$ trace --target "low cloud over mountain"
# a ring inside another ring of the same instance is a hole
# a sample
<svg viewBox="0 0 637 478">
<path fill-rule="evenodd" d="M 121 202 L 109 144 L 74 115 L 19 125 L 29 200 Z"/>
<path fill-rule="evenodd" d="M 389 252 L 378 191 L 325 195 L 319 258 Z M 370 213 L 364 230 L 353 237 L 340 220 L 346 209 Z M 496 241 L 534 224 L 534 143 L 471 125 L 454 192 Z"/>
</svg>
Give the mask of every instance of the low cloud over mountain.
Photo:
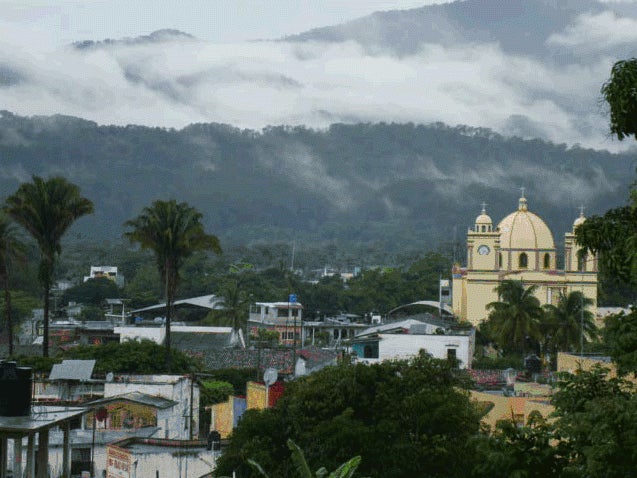
<svg viewBox="0 0 637 478">
<path fill-rule="evenodd" d="M 36 35 L 8 26 L 0 43 L 0 103 L 4 109 L 24 115 L 66 114 L 89 119 L 102 124 L 136 124 L 179 128 L 194 122 L 217 122 L 258 129 L 268 125 L 282 124 L 324 127 L 336 122 L 440 122 L 490 128 L 507 135 L 536 136 L 555 142 L 615 150 L 623 146 L 607 137 L 607 117 L 598 93 L 615 60 L 634 55 L 637 14 L 631 3 L 555 0 L 469 0 L 405 11 L 381 12 L 343 25 L 314 30 L 281 40 L 225 44 L 206 43 L 182 32 L 164 31 L 136 39 L 88 42 L 60 48 L 52 47 Z"/>
</svg>

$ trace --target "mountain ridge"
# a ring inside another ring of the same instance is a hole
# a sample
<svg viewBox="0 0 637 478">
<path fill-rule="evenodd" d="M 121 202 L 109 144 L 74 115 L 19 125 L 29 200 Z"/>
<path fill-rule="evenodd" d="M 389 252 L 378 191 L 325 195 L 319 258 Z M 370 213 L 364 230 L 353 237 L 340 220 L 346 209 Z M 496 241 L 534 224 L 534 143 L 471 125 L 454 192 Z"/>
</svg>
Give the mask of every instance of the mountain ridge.
<svg viewBox="0 0 637 478">
<path fill-rule="evenodd" d="M 84 195 L 95 202 L 95 214 L 79 221 L 73 232 L 94 240 L 121 237 L 122 224 L 154 200 L 172 198 L 192 204 L 203 213 L 206 227 L 226 241 L 238 244 L 300 240 L 307 242 L 367 243 L 394 250 L 405 248 L 435 249 L 455 237 L 460 240 L 486 200 L 490 215 L 496 220 L 514 210 L 522 185 L 526 188 L 530 209 L 545 219 L 559 240 L 577 216 L 577 206 L 586 205 L 588 214 L 599 213 L 625 203 L 633 176 L 634 156 L 503 136 L 485 128 L 451 127 L 440 123 L 428 125 L 387 123 L 334 124 L 325 129 L 274 126 L 257 131 L 224 124 L 202 123 L 176 129 L 135 126 L 105 126 L 70 116 L 26 117 L 0 112 L 0 159 L 4 167 L 0 179 L 0 193 L 4 198 L 32 176 L 63 175 L 80 186 Z"/>
</svg>

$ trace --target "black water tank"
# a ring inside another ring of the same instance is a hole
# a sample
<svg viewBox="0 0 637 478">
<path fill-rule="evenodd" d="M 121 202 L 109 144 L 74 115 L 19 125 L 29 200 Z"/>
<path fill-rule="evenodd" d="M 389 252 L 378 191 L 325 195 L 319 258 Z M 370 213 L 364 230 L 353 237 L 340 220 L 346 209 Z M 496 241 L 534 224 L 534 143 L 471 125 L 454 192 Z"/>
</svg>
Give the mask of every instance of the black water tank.
<svg viewBox="0 0 637 478">
<path fill-rule="evenodd" d="M 16 362 L 0 361 L 0 416 L 29 416 L 31 408 L 32 386 L 32 369 L 28 367 L 17 367 Z"/>
</svg>

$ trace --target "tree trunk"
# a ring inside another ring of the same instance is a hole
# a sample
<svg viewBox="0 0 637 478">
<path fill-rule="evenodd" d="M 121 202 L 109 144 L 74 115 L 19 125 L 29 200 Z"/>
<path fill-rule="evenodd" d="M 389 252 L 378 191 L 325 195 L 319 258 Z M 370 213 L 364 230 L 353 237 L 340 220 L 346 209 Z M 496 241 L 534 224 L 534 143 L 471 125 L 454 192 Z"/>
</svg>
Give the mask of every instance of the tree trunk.
<svg viewBox="0 0 637 478">
<path fill-rule="evenodd" d="M 9 286 L 8 274 L 7 271 L 4 271 L 3 276 L 4 293 L 5 305 L 5 314 L 8 331 L 8 338 L 9 356 L 13 355 L 14 351 L 12 323 L 11 302 L 11 296 Z"/>
<path fill-rule="evenodd" d="M 47 283 L 44 288 L 44 313 L 43 336 L 43 357 L 49 357 L 49 320 L 50 308 L 49 310 L 50 302 L 50 296 L 49 298 L 51 288 L 50 284 Z"/>
<path fill-rule="evenodd" d="M 165 329 L 166 364 L 167 371 L 171 373 L 172 367 L 171 338 L 172 305 L 174 296 L 174 281 L 172 268 L 168 262 L 165 269 L 166 271 L 165 286 L 166 306 Z"/>
</svg>

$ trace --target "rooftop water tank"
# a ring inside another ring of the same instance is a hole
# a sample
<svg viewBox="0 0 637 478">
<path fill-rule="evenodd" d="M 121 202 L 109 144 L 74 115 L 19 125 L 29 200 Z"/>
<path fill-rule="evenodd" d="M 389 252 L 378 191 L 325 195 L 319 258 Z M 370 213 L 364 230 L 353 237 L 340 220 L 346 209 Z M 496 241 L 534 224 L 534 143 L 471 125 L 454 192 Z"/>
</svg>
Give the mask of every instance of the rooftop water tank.
<svg viewBox="0 0 637 478">
<path fill-rule="evenodd" d="M 32 389 L 32 369 L 29 367 L 17 367 L 16 362 L 10 361 L 0 361 L 0 416 L 10 417 L 21 416 L 29 416 L 31 411 Z"/>
</svg>

